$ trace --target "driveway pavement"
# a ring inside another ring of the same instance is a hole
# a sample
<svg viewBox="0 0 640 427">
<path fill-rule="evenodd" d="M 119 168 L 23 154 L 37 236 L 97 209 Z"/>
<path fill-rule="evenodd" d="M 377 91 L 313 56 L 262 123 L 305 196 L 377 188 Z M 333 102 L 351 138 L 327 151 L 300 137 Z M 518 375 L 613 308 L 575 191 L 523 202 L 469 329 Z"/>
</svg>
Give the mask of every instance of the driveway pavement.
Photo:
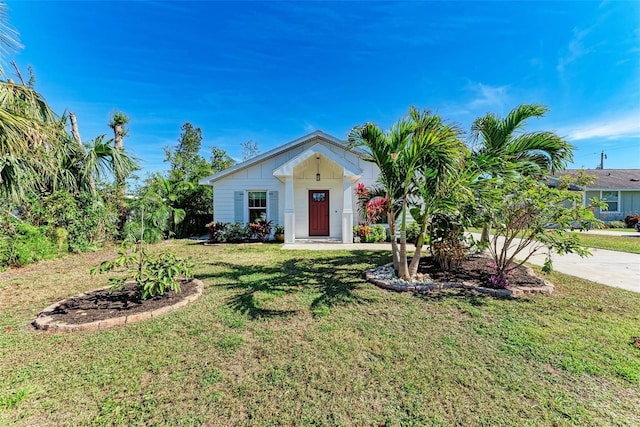
<svg viewBox="0 0 640 427">
<path fill-rule="evenodd" d="M 590 249 L 592 256 L 584 258 L 574 254 L 569 254 L 561 256 L 554 254 L 552 258 L 554 270 L 567 274 L 609 286 L 620 288 L 640 293 L 640 255 L 600 249 Z M 356 244 L 344 244 L 333 241 L 316 240 L 283 245 L 284 250 L 294 250 L 298 249 L 307 250 L 390 250 L 392 246 L 388 243 L 366 244 L 362 243 Z M 545 259 L 544 253 L 533 256 L 528 262 L 532 264 L 542 266 Z M 626 233 L 632 235 L 640 237 L 640 233 Z M 600 233 L 624 233 L 626 232 L 608 232 L 600 231 Z M 481 235 L 473 233 L 475 238 L 479 239 Z M 587 233 L 595 234 L 593 229 Z"/>
</svg>

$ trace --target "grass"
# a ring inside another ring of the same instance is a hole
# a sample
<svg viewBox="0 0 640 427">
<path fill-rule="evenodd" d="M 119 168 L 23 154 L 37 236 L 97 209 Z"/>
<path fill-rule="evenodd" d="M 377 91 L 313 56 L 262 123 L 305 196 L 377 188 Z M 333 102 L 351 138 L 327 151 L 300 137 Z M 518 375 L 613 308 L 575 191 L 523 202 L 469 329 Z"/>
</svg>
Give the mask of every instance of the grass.
<svg viewBox="0 0 640 427">
<path fill-rule="evenodd" d="M 640 254 L 640 232 L 633 236 L 623 236 L 596 234 L 591 234 L 582 232 L 584 233 L 577 233 L 582 244 L 587 247 L 623 252 Z M 477 233 L 481 233 L 481 229 L 477 228 L 471 228 L 467 231 Z M 633 229 L 604 229 L 603 231 L 622 231 L 631 230 Z"/>
<path fill-rule="evenodd" d="M 592 248 L 596 248 L 631 253 L 640 254 L 640 233 L 635 236 L 611 236 L 600 234 L 579 233 L 578 235 L 582 245 Z"/>
<path fill-rule="evenodd" d="M 557 287 L 553 296 L 510 300 L 454 293 L 420 297 L 381 290 L 360 280 L 363 269 L 390 261 L 389 253 L 336 251 L 329 252 L 279 251 L 279 245 L 200 246 L 184 240 L 156 245 L 152 250 L 172 250 L 196 262 L 196 275 L 205 282 L 205 294 L 193 304 L 160 318 L 100 332 L 68 334 L 34 333 L 27 327 L 37 312 L 54 301 L 106 284 L 106 277 L 90 279 L 87 268 L 109 256 L 103 253 L 85 254 L 0 273 L 0 425 L 72 425 L 76 426 L 143 425 L 392 425 L 640 425 L 640 350 L 631 345 L 633 336 L 640 336 L 640 295 L 556 274 L 548 277 Z"/>
</svg>

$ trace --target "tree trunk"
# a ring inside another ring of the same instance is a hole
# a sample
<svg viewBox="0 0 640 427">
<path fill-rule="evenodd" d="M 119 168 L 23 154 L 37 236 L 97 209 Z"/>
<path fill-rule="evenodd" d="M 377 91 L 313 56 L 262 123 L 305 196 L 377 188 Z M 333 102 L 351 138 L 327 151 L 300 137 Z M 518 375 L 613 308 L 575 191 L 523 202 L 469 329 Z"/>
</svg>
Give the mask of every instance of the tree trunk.
<svg viewBox="0 0 640 427">
<path fill-rule="evenodd" d="M 490 236 L 490 223 L 486 222 L 487 223 L 483 223 L 480 241 L 480 244 L 483 249 L 481 250 L 481 254 L 486 255 L 488 248 Z"/>
<path fill-rule="evenodd" d="M 125 196 L 125 176 L 116 176 L 117 197 L 118 221 L 118 230 L 123 237 L 125 222 L 126 224 L 127 214 Z M 114 133 L 114 148 L 123 152 L 124 148 L 123 138 L 124 134 L 124 125 L 116 122 L 113 127 Z"/>
<path fill-rule="evenodd" d="M 85 149 L 82 143 L 78 128 L 76 116 L 74 112 L 69 112 L 69 114 L 71 125 L 71 132 L 74 139 L 79 146 L 83 155 L 85 154 Z M 87 178 L 90 188 L 91 192 L 93 193 L 96 191 L 94 178 L 90 170 Z"/>
<path fill-rule="evenodd" d="M 421 255 L 422 248 L 424 244 L 427 220 L 426 214 L 425 218 L 421 225 L 420 233 L 416 242 L 414 255 L 409 266 L 409 276 L 413 278 L 416 276 L 419 267 L 419 263 Z"/>
<path fill-rule="evenodd" d="M 399 265 L 399 261 L 398 248 L 395 233 L 396 235 L 395 218 L 392 208 L 390 208 L 388 215 L 389 219 L 389 226 L 390 230 L 392 251 L 393 261 L 393 267 L 395 272 L 398 272 Z M 391 206 L 391 201 L 389 205 Z"/>
<path fill-rule="evenodd" d="M 406 194 L 403 198 L 403 203 L 401 223 L 400 238 L 399 261 L 398 277 L 405 280 L 410 280 L 408 262 L 407 258 L 406 225 L 406 214 L 407 198 Z"/>
</svg>

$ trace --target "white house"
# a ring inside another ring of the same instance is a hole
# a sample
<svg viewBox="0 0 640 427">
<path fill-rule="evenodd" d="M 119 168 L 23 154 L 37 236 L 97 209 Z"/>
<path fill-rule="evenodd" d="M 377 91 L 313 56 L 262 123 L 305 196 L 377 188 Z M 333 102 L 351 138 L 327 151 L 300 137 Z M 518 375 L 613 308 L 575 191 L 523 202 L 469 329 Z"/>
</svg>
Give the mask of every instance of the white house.
<svg viewBox="0 0 640 427">
<path fill-rule="evenodd" d="M 248 223 L 260 218 L 272 220 L 274 224 L 285 225 L 285 243 L 293 243 L 298 239 L 321 238 L 336 239 L 346 243 L 353 243 L 353 225 L 357 223 L 357 215 L 355 190 L 358 181 L 369 187 L 376 182 L 379 170 L 375 164 L 364 160 L 365 153 L 357 149 L 348 149 L 345 142 L 321 131 L 316 131 L 213 175 L 200 180 L 200 184 L 214 187 L 213 205 L 214 209 L 213 221 Z"/>
</svg>

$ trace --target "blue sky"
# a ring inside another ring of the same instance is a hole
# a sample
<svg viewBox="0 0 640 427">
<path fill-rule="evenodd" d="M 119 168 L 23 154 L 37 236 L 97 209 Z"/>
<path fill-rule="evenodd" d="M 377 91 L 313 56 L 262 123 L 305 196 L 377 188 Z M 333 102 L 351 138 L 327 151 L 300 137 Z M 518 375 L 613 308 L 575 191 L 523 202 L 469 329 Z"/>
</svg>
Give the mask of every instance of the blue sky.
<svg viewBox="0 0 640 427">
<path fill-rule="evenodd" d="M 7 1 L 10 23 L 18 30 L 24 48 L 12 56 L 24 71 L 31 64 L 37 79 L 37 88 L 59 114 L 66 110 L 76 112 L 83 141 L 112 132 L 106 125 L 115 109 L 126 113 L 131 119 L 126 146 L 142 160 L 142 175 L 165 168 L 163 147 L 176 145 L 180 127 L 186 120 L 203 129 L 203 155 L 208 159 L 211 146 L 221 147 L 238 160 L 241 156 L 241 142 L 252 139 L 262 153 L 319 128 L 342 139 L 353 126 L 371 121 L 386 129 L 413 105 L 436 112 L 468 131 L 473 120 L 489 111 L 502 116 L 519 103 L 543 103 L 551 109 L 545 118 L 529 122 L 529 129 L 554 130 L 577 146 L 573 167 L 596 167 L 603 149 L 607 155 L 604 168 L 640 168 L 640 1 L 500 2 L 169 2 Z"/>
</svg>

